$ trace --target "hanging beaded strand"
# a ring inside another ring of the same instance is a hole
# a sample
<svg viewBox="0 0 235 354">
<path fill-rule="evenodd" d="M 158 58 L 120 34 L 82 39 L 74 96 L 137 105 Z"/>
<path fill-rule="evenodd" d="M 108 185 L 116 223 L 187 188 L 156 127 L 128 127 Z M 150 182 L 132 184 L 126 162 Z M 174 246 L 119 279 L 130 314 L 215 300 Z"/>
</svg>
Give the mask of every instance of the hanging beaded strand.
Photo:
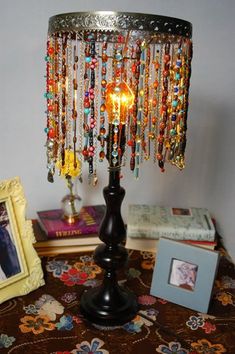
<svg viewBox="0 0 235 354">
<path fill-rule="evenodd" d="M 140 75 L 140 84 L 141 86 L 139 91 L 140 99 L 140 104 L 139 109 L 141 113 L 140 115 L 140 119 L 138 123 L 139 129 L 138 127 L 139 133 L 139 154 L 138 152 L 139 158 L 136 160 L 140 161 L 138 163 L 139 165 L 144 161 L 144 157 L 146 145 L 144 137 L 144 131 L 145 125 L 144 127 L 145 113 L 144 114 L 145 107 L 144 109 L 145 101 L 145 75 L 147 58 L 146 43 L 144 39 L 141 44 L 141 61 L 140 66 L 141 70 Z M 138 168 L 138 174 L 137 179 L 139 175 L 139 167 Z"/>
<path fill-rule="evenodd" d="M 132 67 L 132 80 L 133 84 L 132 86 L 132 90 L 134 94 L 134 104 L 132 110 L 132 116 L 130 120 L 130 139 L 128 140 L 128 144 L 131 148 L 130 168 L 132 172 L 133 171 L 135 170 L 135 166 L 136 146 L 137 122 L 138 108 L 138 95 L 139 89 L 140 67 L 140 59 L 141 53 L 140 42 L 139 39 L 136 43 L 136 47 L 134 48 L 133 46 L 131 53 L 131 59 L 134 60 Z"/>
<path fill-rule="evenodd" d="M 182 95 L 183 93 L 182 106 L 182 111 L 180 128 L 181 138 L 179 146 L 179 158 L 176 165 L 178 167 L 181 169 L 185 167 L 184 155 L 185 151 L 186 143 L 187 119 L 188 108 L 189 84 L 191 74 L 191 70 L 192 48 L 192 42 L 189 40 L 185 40 L 184 47 L 184 51 L 182 59 L 183 63 L 183 74 L 184 72 L 183 79 L 183 90 Z"/>
<path fill-rule="evenodd" d="M 166 149 L 168 148 L 167 141 L 167 137 L 165 134 L 165 129 L 167 125 L 168 117 L 168 110 L 167 101 L 168 93 L 169 77 L 170 73 L 169 69 L 170 53 L 169 55 L 170 48 L 170 44 L 166 43 L 162 52 L 162 64 L 164 68 L 162 73 L 161 84 L 162 82 L 161 99 L 161 112 L 160 110 L 161 115 L 159 123 L 159 131 L 157 151 L 157 156 L 158 164 L 161 170 L 161 172 L 165 172 L 164 165 L 165 161 L 164 146 L 164 142 L 165 144 Z"/>
<path fill-rule="evenodd" d="M 63 34 L 62 41 L 62 76 L 61 81 L 62 95 L 62 107 L 61 128 L 62 133 L 61 142 L 61 166 L 64 167 L 65 163 L 65 154 L 66 134 L 66 121 L 67 101 L 66 83 L 67 73 L 66 53 L 67 45 L 67 36 Z"/>
<path fill-rule="evenodd" d="M 48 179 L 49 183 L 54 181 L 55 165 L 54 160 L 55 162 L 55 119 L 53 114 L 54 106 L 54 55 L 55 51 L 54 46 L 54 42 L 52 38 L 49 38 L 47 42 L 47 54 L 45 58 L 46 62 L 47 81 L 46 86 L 46 91 L 45 96 L 47 100 L 47 127 L 44 129 L 47 134 L 47 140 L 46 144 L 47 150 L 47 157 Z"/>
<path fill-rule="evenodd" d="M 78 115 L 77 108 L 78 86 L 77 80 L 78 60 L 77 45 L 77 41 L 75 38 L 75 42 L 73 46 L 73 93 L 73 107 L 72 111 L 73 125 L 73 150 L 74 158 L 73 165 L 75 170 L 77 167 L 77 161 L 76 156 L 77 150 L 76 152 L 77 136 L 77 119 Z"/>
<path fill-rule="evenodd" d="M 59 105 L 59 98 L 58 94 L 59 88 L 58 89 L 59 76 L 58 72 L 59 72 L 60 61 L 59 58 L 60 44 L 57 38 L 54 38 L 54 46 L 55 50 L 54 57 L 54 66 L 53 75 L 54 77 L 52 81 L 54 96 L 54 133 L 53 131 L 51 132 L 54 137 L 54 162 L 57 159 L 59 151 L 60 131 L 60 126 Z"/>
<path fill-rule="evenodd" d="M 121 54 L 119 58 L 117 58 L 118 62 L 117 63 L 117 68 L 118 74 L 117 72 L 118 76 L 120 70 L 120 81 L 125 82 L 128 86 L 127 71 L 127 58 L 126 58 L 128 51 L 128 47 L 127 45 L 129 36 L 129 32 L 128 32 L 125 37 L 121 34 L 118 37 L 118 42 L 120 46 L 121 50 Z M 128 107 L 128 108 L 125 114 L 125 117 L 120 117 L 119 123 L 118 142 L 118 166 L 122 166 L 123 164 L 123 156 L 125 151 L 126 135 L 125 137 L 126 131 L 126 124 L 129 123 L 129 111 L 130 113 L 132 107 Z"/>
<path fill-rule="evenodd" d="M 105 106 L 106 99 L 106 95 L 107 77 L 106 79 L 107 73 L 107 63 L 108 59 L 107 52 L 107 36 L 104 36 L 103 40 L 101 58 L 101 94 L 100 115 L 100 124 L 99 137 L 98 137 L 100 144 L 100 146 L 99 159 L 102 163 L 105 157 L 105 149 L 106 133 L 105 122 L 106 104 Z"/>
<path fill-rule="evenodd" d="M 159 45 L 155 44 L 153 48 L 152 70 L 153 71 L 152 90 L 152 107 L 151 128 L 151 136 L 153 140 L 154 148 L 153 159 L 155 163 L 156 161 L 157 155 L 158 133 L 158 125 L 160 114 L 160 104 L 161 104 L 159 99 L 160 95 L 160 90 L 161 84 L 160 86 L 161 78 L 161 72 L 160 57 L 159 52 L 160 54 Z"/>
<path fill-rule="evenodd" d="M 90 177 L 92 176 L 94 171 L 93 164 L 93 158 L 95 153 L 94 138 L 94 129 L 96 124 L 95 109 L 94 103 L 95 95 L 95 71 L 96 61 L 95 40 L 93 32 L 89 37 L 90 41 L 90 52 L 91 56 L 90 69 L 90 87 L 89 91 L 90 97 L 90 116 L 89 137 L 89 161 L 88 159 L 89 165 L 89 173 Z"/>
<path fill-rule="evenodd" d="M 90 132 L 88 117 L 90 113 L 90 109 L 89 88 L 89 76 L 90 78 L 89 71 L 89 63 L 91 62 L 90 49 L 90 43 L 86 42 L 85 49 L 84 47 L 85 54 L 84 81 L 84 86 L 83 115 L 83 120 L 84 140 L 83 150 L 82 152 L 85 161 L 89 161 L 89 130 Z"/>
<path fill-rule="evenodd" d="M 67 97 L 66 110 L 67 108 L 66 117 L 66 145 L 67 157 L 68 161 L 66 161 L 66 171 L 69 177 L 73 173 L 74 165 L 74 161 L 76 161 L 76 154 L 74 154 L 73 147 L 74 129 L 73 106 L 74 87 L 73 82 L 73 63 L 74 65 L 73 56 L 73 50 L 72 41 L 69 34 L 67 38 L 66 63 L 66 93 Z M 72 157 L 72 154 L 69 153 L 73 151 L 73 162 L 69 163 Z"/>
<path fill-rule="evenodd" d="M 128 44 L 130 33 L 129 31 L 125 37 L 121 33 L 118 38 L 119 43 L 123 43 L 123 51 L 122 56 L 123 54 L 122 69 L 122 81 L 123 81 L 127 84 L 133 95 L 132 86 L 132 78 L 127 74 L 132 71 L 131 70 L 130 49 L 129 45 Z M 130 107 L 128 107 L 128 111 L 126 116 L 126 120 L 119 127 L 119 156 L 120 164 L 123 168 L 126 164 L 127 156 L 127 150 L 125 146 L 125 145 L 129 138 L 130 117 L 132 114 L 133 105 Z"/>
<path fill-rule="evenodd" d="M 86 80 L 84 76 L 86 63 L 85 62 L 85 43 L 77 38 L 77 42 L 78 58 L 78 100 L 77 104 L 78 110 L 78 133 L 77 137 L 78 143 L 78 153 L 81 161 L 86 159 L 86 155 L 84 153 L 83 144 L 85 139 L 86 129 L 85 131 L 84 120 L 85 115 L 84 110 L 84 94 L 85 82 Z M 80 178 L 82 181 L 82 175 L 83 169 L 81 169 L 80 174 Z"/>
<path fill-rule="evenodd" d="M 62 100 L 63 102 L 62 95 L 62 66 L 63 68 L 62 59 L 62 55 L 63 47 L 62 43 L 63 41 L 62 36 L 58 36 L 60 37 L 55 37 L 55 40 L 57 44 L 55 54 L 56 66 L 57 70 L 54 74 L 55 85 L 56 95 L 56 103 L 58 110 L 58 115 L 57 136 L 57 140 L 58 148 L 57 153 L 55 156 L 55 160 L 56 164 L 61 158 L 62 140 L 62 109 L 63 105 Z M 61 171 L 62 170 L 58 169 L 58 173 L 60 176 Z"/>
<path fill-rule="evenodd" d="M 180 84 L 181 78 L 180 69 L 182 61 L 181 62 L 180 56 L 182 51 L 181 44 L 175 46 L 174 50 L 172 50 L 172 64 L 170 70 L 171 70 L 170 79 L 170 83 L 171 91 L 168 96 L 171 96 L 170 103 L 170 109 L 169 130 L 168 128 L 169 135 L 168 139 L 169 147 L 168 160 L 173 164 L 175 164 L 175 158 L 177 155 L 178 139 L 177 132 L 178 134 L 179 119 L 180 101 L 179 97 L 180 91 Z"/>
<path fill-rule="evenodd" d="M 135 143 L 136 141 L 135 160 L 135 165 L 134 174 L 135 178 L 138 178 L 139 176 L 140 156 L 141 152 L 141 124 L 143 117 L 143 98 L 144 92 L 143 88 L 144 82 L 144 77 L 145 57 L 145 53 L 143 43 L 140 46 L 139 74 L 139 78 L 138 83 L 139 83 L 138 90 L 138 95 L 137 108 L 138 106 L 137 115 L 137 125 Z"/>
<path fill-rule="evenodd" d="M 153 84 L 155 77 L 155 73 L 153 61 L 155 60 L 155 55 L 153 46 L 149 46 L 148 51 L 149 51 L 148 56 L 149 54 L 148 75 L 149 76 L 148 83 L 148 94 L 149 98 L 147 102 L 148 116 L 147 128 L 146 133 L 146 138 L 147 142 L 146 149 L 147 153 L 145 157 L 146 160 L 149 160 L 151 156 L 151 146 L 154 140 L 155 136 L 155 126 L 153 118 L 155 113 L 155 110 L 156 106 L 153 106 L 154 89 Z"/>
<path fill-rule="evenodd" d="M 106 140 L 106 145 L 107 149 L 106 154 L 106 158 L 108 162 L 109 166 L 111 166 L 112 162 L 112 156 L 111 151 L 112 153 L 113 135 L 113 131 L 112 120 L 113 118 L 108 111 L 108 100 L 107 89 L 108 83 L 113 82 L 114 78 L 114 60 L 113 60 L 115 53 L 115 45 L 112 41 L 107 43 L 107 53 L 106 51 L 107 56 L 106 75 L 107 83 L 105 93 L 105 107 L 107 115 L 107 121 L 106 125 L 107 129 Z"/>
<path fill-rule="evenodd" d="M 93 145 L 95 149 L 94 151 L 93 162 L 93 167 L 92 186 L 96 186 L 98 182 L 97 171 L 98 150 L 98 126 L 99 122 L 98 118 L 99 116 L 100 102 L 100 73 L 99 71 L 100 67 L 98 59 L 98 55 L 100 52 L 100 42 L 96 43 L 96 56 L 94 61 L 93 59 L 93 63 L 95 67 L 96 77 L 94 91 L 94 97 L 95 95 L 94 102 L 94 118 L 93 139 Z"/>
<path fill-rule="evenodd" d="M 112 156 L 112 166 L 116 166 L 119 161 L 119 155 L 118 150 L 119 144 L 118 144 L 120 120 L 120 104 L 117 102 L 115 102 L 114 113 L 114 118 L 112 122 L 113 126 L 113 135 Z M 123 58 L 122 53 L 122 47 L 119 45 L 116 46 L 115 54 L 115 58 L 114 62 L 115 64 L 114 75 L 116 87 L 115 90 L 117 91 L 119 90 L 118 86 L 121 81 L 122 61 Z"/>
<path fill-rule="evenodd" d="M 146 57 L 145 64 L 144 85 L 144 101 L 143 112 L 142 133 L 142 147 L 144 154 L 144 159 L 147 160 L 149 159 L 150 150 L 149 131 L 149 119 L 151 119 L 149 107 L 149 78 L 150 52 L 150 48 L 146 43 L 145 48 Z"/>
</svg>

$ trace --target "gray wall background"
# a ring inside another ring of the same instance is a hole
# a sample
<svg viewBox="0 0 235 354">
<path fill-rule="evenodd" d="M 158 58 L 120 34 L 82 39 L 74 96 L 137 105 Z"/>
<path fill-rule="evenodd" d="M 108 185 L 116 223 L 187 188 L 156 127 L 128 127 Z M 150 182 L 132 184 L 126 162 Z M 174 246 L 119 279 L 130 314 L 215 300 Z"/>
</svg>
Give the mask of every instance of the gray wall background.
<svg viewBox="0 0 235 354">
<path fill-rule="evenodd" d="M 188 127 L 188 142 L 186 154 L 187 167 L 182 173 L 169 165 L 166 169 L 166 173 L 161 174 L 158 167 L 147 161 L 142 167 L 140 179 L 136 182 L 127 168 L 123 171 L 122 183 L 127 192 L 122 209 L 125 220 L 128 203 L 144 203 L 184 207 L 192 206 L 208 208 L 217 221 L 218 228 L 232 257 L 235 259 L 235 171 L 234 156 L 235 112 L 234 104 L 235 92 L 234 56 L 235 52 L 235 0 L 134 0 L 88 0 L 39 0 L 0 0 L 0 41 L 1 45 L 0 68 L 0 167 L 0 179 L 6 179 L 16 176 L 20 176 L 28 202 L 27 217 L 35 218 L 38 210 L 58 207 L 61 199 L 66 191 L 65 183 L 58 177 L 53 185 L 49 184 L 46 179 L 45 134 L 43 130 L 46 122 L 44 111 L 47 105 L 43 96 L 45 89 L 45 64 L 44 60 L 48 22 L 49 17 L 58 13 L 91 10 L 108 10 L 152 13 L 183 18 L 193 23 L 194 58 L 193 56 Z M 102 190 L 107 181 L 107 170 L 101 166 L 99 170 L 99 184 L 95 189 L 84 183 L 80 187 L 79 193 L 86 204 L 103 203 Z"/>
</svg>

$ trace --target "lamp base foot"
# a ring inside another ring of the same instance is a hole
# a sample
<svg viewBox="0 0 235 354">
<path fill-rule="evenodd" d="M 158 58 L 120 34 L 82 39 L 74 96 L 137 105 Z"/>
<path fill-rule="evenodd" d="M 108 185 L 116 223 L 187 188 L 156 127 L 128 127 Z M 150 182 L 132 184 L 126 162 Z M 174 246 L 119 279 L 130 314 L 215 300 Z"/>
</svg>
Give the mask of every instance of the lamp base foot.
<svg viewBox="0 0 235 354">
<path fill-rule="evenodd" d="M 117 285 L 114 288 L 111 294 L 107 294 L 106 290 L 102 286 L 94 289 L 90 289 L 84 292 L 81 298 L 80 307 L 81 314 L 89 321 L 97 325 L 104 326 L 117 326 L 122 325 L 132 320 L 136 315 L 138 311 L 138 306 L 136 297 L 134 293 Z"/>
</svg>

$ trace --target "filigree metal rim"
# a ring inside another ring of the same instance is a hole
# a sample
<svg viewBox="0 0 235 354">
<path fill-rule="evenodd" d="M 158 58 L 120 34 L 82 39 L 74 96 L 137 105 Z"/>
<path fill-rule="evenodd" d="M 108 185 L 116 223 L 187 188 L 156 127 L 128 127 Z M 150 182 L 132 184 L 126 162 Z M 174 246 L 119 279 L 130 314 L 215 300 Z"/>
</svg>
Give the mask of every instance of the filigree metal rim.
<svg viewBox="0 0 235 354">
<path fill-rule="evenodd" d="M 152 34 L 158 34 L 163 33 L 191 38 L 192 34 L 192 25 L 190 22 L 176 18 L 150 14 L 123 12 L 98 11 L 96 12 L 78 12 L 55 15 L 49 19 L 49 25 L 48 34 L 50 35 L 62 32 L 73 32 L 78 33 L 85 30 L 96 31 L 109 31 L 113 32 L 126 31 L 141 31 L 148 32 Z"/>
</svg>

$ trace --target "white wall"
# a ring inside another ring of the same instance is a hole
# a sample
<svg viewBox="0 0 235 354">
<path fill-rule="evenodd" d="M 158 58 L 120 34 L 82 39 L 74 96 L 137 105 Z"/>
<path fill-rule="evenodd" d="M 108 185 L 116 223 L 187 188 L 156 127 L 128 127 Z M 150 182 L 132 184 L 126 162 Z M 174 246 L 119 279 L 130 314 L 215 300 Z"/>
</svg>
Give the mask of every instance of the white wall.
<svg viewBox="0 0 235 354">
<path fill-rule="evenodd" d="M 0 180 L 20 175 L 28 202 L 27 217 L 35 217 L 37 210 L 57 207 L 65 191 L 65 184 L 57 177 L 53 185 L 49 184 L 46 179 L 45 134 L 43 130 L 45 125 L 45 116 L 44 112 L 46 105 L 43 95 L 45 87 L 45 65 L 44 60 L 48 18 L 56 13 L 90 10 L 108 10 L 152 13 L 183 18 L 193 23 L 194 56 L 193 60 L 188 131 L 187 166 L 183 173 L 168 165 L 165 175 L 160 173 L 158 167 L 149 162 L 143 166 L 140 180 L 135 181 L 127 168 L 123 171 L 124 177 L 122 181 L 127 193 L 123 206 L 123 214 L 125 218 L 128 203 L 143 202 L 179 206 L 200 206 L 207 207 L 217 219 L 219 229 L 231 254 L 235 258 L 235 239 L 234 235 L 235 223 L 235 189 L 234 185 L 235 173 L 234 157 L 235 113 L 234 105 L 235 91 L 234 57 L 235 53 L 235 2 L 231 0 L 145 0 L 121 0 L 117 1 L 107 0 L 65 0 L 10 0 L 6 1 L 0 0 L 0 7 L 0 105 L 1 109 L 0 118 Z M 80 194 L 83 198 L 85 204 L 103 203 L 102 190 L 107 181 L 107 171 L 100 169 L 100 182 L 98 187 L 93 188 L 84 183 L 81 187 Z"/>
</svg>

